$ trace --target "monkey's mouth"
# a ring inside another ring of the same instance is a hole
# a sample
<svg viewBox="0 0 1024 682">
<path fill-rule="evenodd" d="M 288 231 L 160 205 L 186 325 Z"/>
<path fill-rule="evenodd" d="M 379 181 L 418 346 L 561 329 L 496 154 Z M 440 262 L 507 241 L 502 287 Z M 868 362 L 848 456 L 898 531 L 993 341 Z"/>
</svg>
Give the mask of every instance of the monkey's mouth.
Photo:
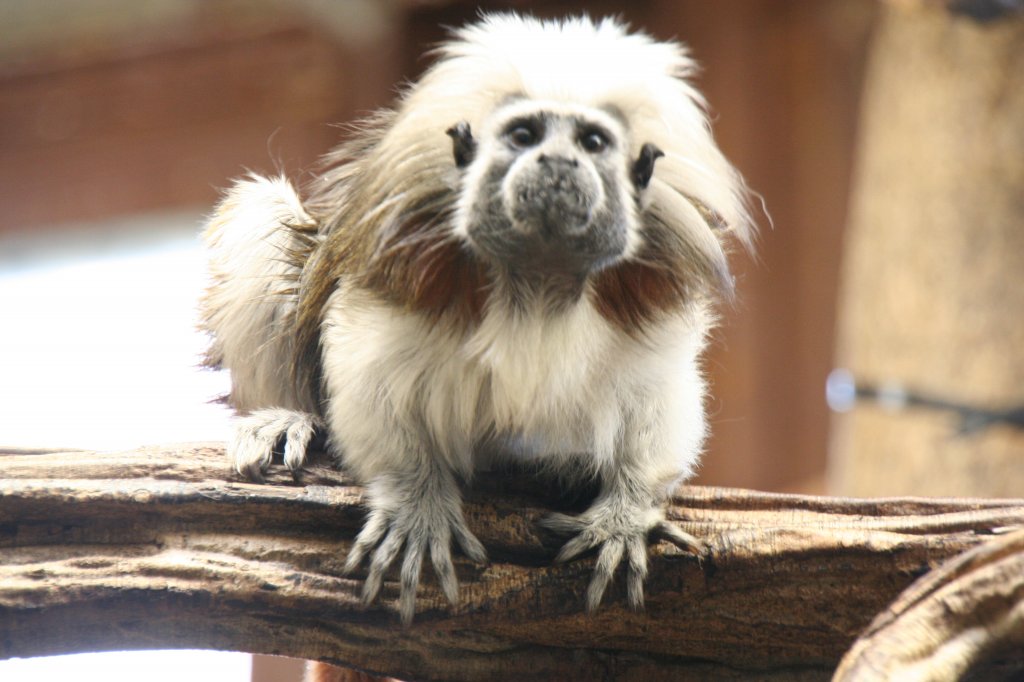
<svg viewBox="0 0 1024 682">
<path fill-rule="evenodd" d="M 539 185 L 527 185 L 517 189 L 511 211 L 514 228 L 525 234 L 534 234 L 541 240 L 552 242 L 567 236 L 584 234 L 591 222 L 593 211 L 589 200 L 575 183 L 560 181 Z"/>
<path fill-rule="evenodd" d="M 557 167 L 550 172 L 520 178 L 514 185 L 514 191 L 506 194 L 508 204 L 506 208 L 511 220 L 511 232 L 507 238 L 519 259 L 534 269 L 582 274 L 602 268 L 623 254 L 626 247 L 626 235 L 621 223 L 611 218 L 600 184 L 574 168 L 562 172 Z"/>
<path fill-rule="evenodd" d="M 580 276 L 602 269 L 623 255 L 627 247 L 626 228 L 602 205 L 597 205 L 584 193 L 570 183 L 547 183 L 543 184 L 524 184 L 505 196 L 504 220 L 486 222 L 469 231 L 472 244 L 494 263 L 517 271 Z"/>
<path fill-rule="evenodd" d="M 467 226 L 466 233 L 474 250 L 496 266 L 527 273 L 585 276 L 614 262 L 626 252 L 628 239 L 627 228 L 622 213 L 605 192 L 600 177 L 592 170 L 570 159 L 548 157 L 542 162 L 522 162 L 512 169 L 482 197 L 481 207 Z"/>
</svg>

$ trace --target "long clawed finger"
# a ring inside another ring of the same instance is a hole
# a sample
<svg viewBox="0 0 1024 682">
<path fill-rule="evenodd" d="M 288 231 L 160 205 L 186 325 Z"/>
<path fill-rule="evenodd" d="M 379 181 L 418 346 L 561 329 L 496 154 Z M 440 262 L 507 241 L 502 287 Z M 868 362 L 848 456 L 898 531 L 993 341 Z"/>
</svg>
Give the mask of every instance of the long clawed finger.
<svg viewBox="0 0 1024 682">
<path fill-rule="evenodd" d="M 470 559 L 477 564 L 483 564 L 487 563 L 487 556 L 486 551 L 483 545 L 463 523 L 455 523 L 452 528 L 455 539 L 462 552 Z"/>
<path fill-rule="evenodd" d="M 600 545 L 591 581 L 588 586 L 585 598 L 586 611 L 591 612 L 597 608 L 620 563 L 626 560 L 625 575 L 627 604 L 634 610 L 642 610 L 644 603 L 644 583 L 648 573 L 648 539 L 669 541 L 678 547 L 699 557 L 704 557 L 710 551 L 707 543 L 681 530 L 667 521 L 660 521 L 650 528 L 650 533 L 610 537 L 587 527 L 579 518 L 561 514 L 551 514 L 541 521 L 542 526 L 556 533 L 576 533 L 573 537 L 563 545 L 556 558 L 555 562 L 566 562 Z"/>
<path fill-rule="evenodd" d="M 238 469 L 238 473 L 251 482 L 262 484 L 266 482 L 265 475 L 264 477 L 265 469 L 258 463 L 252 463 Z"/>
<path fill-rule="evenodd" d="M 598 545 L 601 541 L 590 531 L 583 531 L 564 544 L 554 560 L 558 563 L 561 563 L 569 561 Z"/>
<path fill-rule="evenodd" d="M 394 561 L 402 547 L 405 537 L 403 533 L 392 530 L 381 544 L 373 553 L 369 570 L 363 587 L 362 600 L 364 604 L 369 604 L 374 600 L 379 592 L 386 571 Z"/>
<path fill-rule="evenodd" d="M 392 515 L 379 511 L 372 513 L 350 550 L 343 570 L 347 574 L 355 570 L 367 556 L 371 557 L 361 596 L 362 602 L 367 605 L 373 602 L 378 596 L 389 568 L 394 564 L 399 554 L 404 554 L 400 574 L 399 611 L 403 625 L 409 625 L 413 620 L 417 592 L 422 570 L 422 564 L 428 552 L 435 570 L 440 588 L 448 601 L 455 605 L 458 598 L 458 583 L 453 561 L 451 543 L 453 536 L 464 553 L 476 563 L 486 563 L 486 553 L 482 544 L 463 524 L 453 524 L 449 532 L 440 532 L 429 537 L 425 534 L 411 533 L 395 527 Z"/>
<path fill-rule="evenodd" d="M 265 483 L 265 474 L 271 466 L 273 444 L 252 436 L 240 433 L 235 435 L 235 437 L 230 448 L 234 461 L 233 467 L 236 473 L 248 480 L 258 483 Z"/>
<path fill-rule="evenodd" d="M 301 469 L 305 461 L 310 442 L 314 434 L 314 427 L 307 421 L 299 421 L 289 427 L 286 435 L 283 456 L 284 465 L 295 477 Z"/>
<path fill-rule="evenodd" d="M 358 535 L 355 542 L 349 552 L 343 570 L 344 574 L 350 574 L 361 564 L 366 554 L 378 544 L 387 532 L 390 521 L 390 517 L 386 514 L 378 512 L 371 515 L 366 524 Z"/>
<path fill-rule="evenodd" d="M 592 612 L 596 610 L 600 603 L 604 593 L 614 574 L 616 568 L 621 561 L 625 547 L 623 539 L 610 539 L 604 544 L 599 552 L 593 575 L 586 594 L 586 612 Z"/>
<path fill-rule="evenodd" d="M 648 571 L 648 559 L 646 543 L 643 538 L 635 537 L 627 540 L 626 547 L 627 569 L 626 573 L 627 603 L 634 610 L 642 609 L 644 602 L 644 584 Z"/>
<path fill-rule="evenodd" d="M 458 597 L 458 583 L 448 542 L 439 538 L 432 538 L 430 544 L 430 551 L 432 563 L 441 589 L 449 603 L 456 605 Z"/>
<path fill-rule="evenodd" d="M 539 525 L 544 528 L 556 534 L 565 535 L 577 533 L 583 529 L 584 523 L 577 517 L 557 512 L 548 514 L 539 520 Z"/>
<path fill-rule="evenodd" d="M 680 530 L 675 525 L 668 521 L 660 521 L 654 527 L 651 534 L 655 538 L 668 541 L 680 548 L 693 554 L 699 556 L 703 556 L 707 554 L 710 548 L 706 542 Z"/>
<path fill-rule="evenodd" d="M 401 585 L 399 601 L 399 610 L 402 623 L 406 626 L 411 624 L 415 610 L 415 600 L 420 577 L 424 553 L 428 542 L 422 535 L 409 541 L 406 548 L 406 552 L 401 571 Z"/>
</svg>

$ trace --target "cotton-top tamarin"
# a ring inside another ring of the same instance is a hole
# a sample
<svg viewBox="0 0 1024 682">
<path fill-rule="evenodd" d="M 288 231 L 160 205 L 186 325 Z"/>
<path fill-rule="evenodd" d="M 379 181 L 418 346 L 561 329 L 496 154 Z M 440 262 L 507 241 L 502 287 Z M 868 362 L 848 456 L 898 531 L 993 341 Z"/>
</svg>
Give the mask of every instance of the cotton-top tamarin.
<svg viewBox="0 0 1024 682">
<path fill-rule="evenodd" d="M 347 557 L 347 570 L 370 562 L 362 597 L 372 602 L 389 567 L 402 555 L 400 615 L 410 621 L 423 560 L 429 556 L 447 599 L 458 597 L 451 553 L 453 541 L 471 560 L 484 561 L 486 552 L 464 520 L 460 492 L 483 462 L 501 458 L 536 463 L 569 479 L 597 479 L 601 492 L 580 516 L 553 515 L 547 527 L 571 536 L 558 557 L 562 561 L 596 548 L 596 567 L 585 598 L 588 610 L 597 607 L 616 567 L 625 561 L 628 602 L 641 606 L 649 535 L 694 548 L 701 543 L 665 522 L 663 506 L 669 490 L 694 471 L 706 433 L 700 354 L 713 319 L 711 303 L 733 289 L 723 245 L 732 238 L 749 241 L 744 183 L 713 142 L 701 96 L 686 79 L 696 68 L 680 44 L 653 40 L 610 19 L 547 21 L 497 13 L 459 30 L 437 52 L 437 61 L 396 103 L 358 126 L 352 139 L 329 156 L 327 168 L 301 195 L 286 179 L 253 176 L 238 182 L 221 201 L 206 230 L 212 282 L 202 303 L 204 325 L 213 338 L 207 362 L 231 370 L 230 403 L 240 415 L 229 451 L 237 472 L 258 480 L 282 444 L 286 468 L 300 470 L 314 434 L 323 432 L 330 452 L 365 486 L 369 518 Z"/>
</svg>

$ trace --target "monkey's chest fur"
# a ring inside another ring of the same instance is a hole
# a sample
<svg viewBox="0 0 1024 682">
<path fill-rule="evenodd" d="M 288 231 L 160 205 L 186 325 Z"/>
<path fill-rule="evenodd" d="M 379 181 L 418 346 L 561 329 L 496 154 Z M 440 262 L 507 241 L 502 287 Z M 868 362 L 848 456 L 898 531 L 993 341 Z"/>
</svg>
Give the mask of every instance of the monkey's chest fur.
<svg viewBox="0 0 1024 682">
<path fill-rule="evenodd" d="M 538 459 L 556 468 L 571 464 L 596 471 L 614 458 L 632 407 L 642 395 L 656 395 L 667 381 L 685 380 L 685 367 L 699 352 L 701 334 L 688 340 L 686 319 L 665 327 L 664 339 L 653 337 L 642 345 L 607 323 L 586 297 L 558 313 L 494 307 L 470 330 L 445 325 L 382 303 L 362 291 L 341 289 L 328 305 L 322 337 L 324 387 L 329 398 L 325 419 L 341 457 L 358 468 L 365 448 L 375 449 L 374 460 L 394 452 L 407 452 L 409 445 L 365 425 L 379 423 L 383 413 L 404 423 L 403 433 L 417 433 L 457 469 L 468 475 L 483 456 L 506 455 Z M 701 381 L 690 365 L 694 387 Z M 346 451 L 357 451 L 354 457 L 345 457 Z M 677 351 L 666 355 L 666 346 Z"/>
</svg>

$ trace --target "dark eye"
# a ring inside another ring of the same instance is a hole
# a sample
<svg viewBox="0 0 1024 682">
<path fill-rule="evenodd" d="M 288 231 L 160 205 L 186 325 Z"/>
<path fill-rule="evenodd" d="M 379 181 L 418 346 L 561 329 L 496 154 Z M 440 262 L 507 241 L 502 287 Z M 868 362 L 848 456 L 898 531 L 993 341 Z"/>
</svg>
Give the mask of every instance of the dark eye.
<svg viewBox="0 0 1024 682">
<path fill-rule="evenodd" d="M 603 151 L 609 146 L 609 138 L 603 133 L 596 130 L 585 131 L 579 140 L 579 143 L 584 150 L 590 153 L 598 153 Z"/>
<path fill-rule="evenodd" d="M 506 134 L 510 142 L 516 147 L 523 148 L 534 146 L 539 141 L 539 137 L 536 131 L 528 125 L 521 124 L 513 127 Z"/>
</svg>

